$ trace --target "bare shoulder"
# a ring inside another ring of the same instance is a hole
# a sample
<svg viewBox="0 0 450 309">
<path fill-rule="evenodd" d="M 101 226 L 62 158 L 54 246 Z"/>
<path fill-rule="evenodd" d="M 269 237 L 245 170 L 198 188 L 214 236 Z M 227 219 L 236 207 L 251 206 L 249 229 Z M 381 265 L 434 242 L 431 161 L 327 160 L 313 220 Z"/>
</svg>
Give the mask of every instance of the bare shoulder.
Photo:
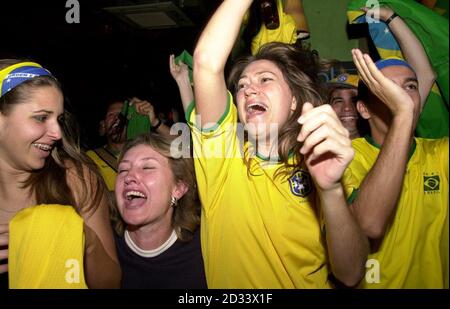
<svg viewBox="0 0 450 309">
<path fill-rule="evenodd" d="M 64 165 L 66 169 L 66 177 L 69 187 L 73 188 L 76 187 L 81 186 L 84 184 L 90 187 L 90 185 L 95 185 L 96 180 L 97 176 L 92 166 L 90 166 L 84 162 L 80 162 L 76 163 L 72 160 L 65 160 Z"/>
<path fill-rule="evenodd" d="M 99 175 L 95 172 L 94 167 L 84 162 L 75 162 L 72 160 L 65 160 L 64 165 L 66 169 L 66 178 L 67 184 L 73 194 L 77 205 L 75 205 L 79 213 L 83 216 L 94 211 L 100 203 L 106 193 L 105 189 L 102 187 L 102 183 Z"/>
</svg>

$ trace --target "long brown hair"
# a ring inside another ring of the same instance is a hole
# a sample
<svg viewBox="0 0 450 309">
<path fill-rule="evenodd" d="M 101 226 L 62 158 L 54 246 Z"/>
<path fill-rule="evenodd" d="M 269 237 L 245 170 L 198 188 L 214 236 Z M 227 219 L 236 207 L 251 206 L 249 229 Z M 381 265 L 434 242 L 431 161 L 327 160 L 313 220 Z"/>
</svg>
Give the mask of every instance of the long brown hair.
<svg viewBox="0 0 450 309">
<path fill-rule="evenodd" d="M 248 56 L 237 61 L 230 73 L 228 80 L 228 87 L 234 94 L 235 103 L 238 90 L 238 82 L 245 68 L 251 63 L 258 60 L 268 60 L 276 64 L 281 71 L 297 103 L 296 109 L 280 129 L 278 136 L 278 151 L 279 161 L 284 163 L 283 169 L 278 170 L 277 175 L 287 172 L 301 164 L 303 157 L 300 153 L 301 144 L 296 140 L 301 128 L 297 121 L 301 114 L 304 101 L 312 103 L 315 107 L 323 104 L 325 91 L 319 79 L 319 74 L 322 64 L 316 52 L 310 50 L 309 47 L 296 46 L 274 42 L 263 45 L 255 56 Z M 250 168 L 252 159 L 244 159 L 249 170 Z M 291 153 L 294 157 L 293 163 L 288 162 Z"/>
<path fill-rule="evenodd" d="M 51 204 L 72 205 L 81 214 L 95 211 L 101 201 L 106 195 L 106 187 L 94 163 L 80 150 L 78 128 L 75 119 L 68 111 L 64 111 L 63 117 L 58 119 L 62 134 L 62 138 L 56 145 L 47 159 L 43 168 L 32 172 L 28 178 L 23 184 L 24 188 L 30 187 L 35 196 L 37 204 Z M 13 89 L 0 98 L 0 112 L 6 116 L 11 112 L 15 105 L 27 102 L 33 89 L 44 87 L 53 87 L 62 93 L 61 84 L 52 76 L 38 76 L 24 82 Z M 76 192 L 74 187 L 67 182 L 67 170 L 69 165 L 75 168 L 76 175 L 79 179 Z M 8 59 L 0 60 L 0 70 L 15 64 L 26 61 L 27 60 Z M 81 210 L 80 205 L 88 205 Z M 93 188 L 88 188 L 87 183 L 93 186 Z M 82 188 L 79 192 L 78 188 Z"/>
<path fill-rule="evenodd" d="M 178 201 L 177 205 L 174 209 L 172 217 L 172 226 L 177 234 L 178 238 L 182 241 L 187 241 L 191 240 L 195 231 L 199 225 L 200 221 L 200 211 L 194 166 L 192 158 L 174 158 L 171 154 L 171 148 L 173 139 L 172 137 L 152 132 L 150 133 L 141 135 L 132 140 L 127 141 L 123 148 L 118 162 L 122 160 L 127 151 L 139 145 L 147 145 L 160 154 L 167 158 L 176 182 L 182 182 L 189 188 L 186 192 Z M 116 223 L 115 225 L 116 231 L 121 235 L 123 231 L 123 227 Z"/>
</svg>

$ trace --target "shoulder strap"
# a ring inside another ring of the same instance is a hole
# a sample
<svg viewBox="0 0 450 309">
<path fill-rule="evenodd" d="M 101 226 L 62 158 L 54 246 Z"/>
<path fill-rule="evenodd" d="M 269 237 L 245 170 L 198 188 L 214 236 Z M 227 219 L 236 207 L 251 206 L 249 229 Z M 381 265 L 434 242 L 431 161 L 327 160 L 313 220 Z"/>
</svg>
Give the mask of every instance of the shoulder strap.
<svg viewBox="0 0 450 309">
<path fill-rule="evenodd" d="M 117 172 L 117 158 L 111 153 L 103 147 L 99 147 L 99 148 L 94 149 L 94 152 L 106 163 L 115 171 Z"/>
</svg>

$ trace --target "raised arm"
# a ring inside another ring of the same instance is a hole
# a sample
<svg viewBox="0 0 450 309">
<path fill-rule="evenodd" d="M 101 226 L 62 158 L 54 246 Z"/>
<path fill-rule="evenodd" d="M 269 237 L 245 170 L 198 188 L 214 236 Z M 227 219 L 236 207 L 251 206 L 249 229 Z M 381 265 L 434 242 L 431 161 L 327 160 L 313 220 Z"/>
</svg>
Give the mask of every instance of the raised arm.
<svg viewBox="0 0 450 309">
<path fill-rule="evenodd" d="M 175 57 L 172 53 L 169 58 L 169 64 L 170 72 L 173 78 L 177 84 L 179 90 L 183 108 L 184 112 L 186 112 L 189 105 L 193 102 L 194 98 L 193 90 L 191 84 L 189 77 L 189 71 L 188 67 L 185 63 L 181 62 L 178 64 L 175 63 Z"/>
<path fill-rule="evenodd" d="M 158 133 L 166 135 L 170 135 L 170 128 L 166 125 L 162 123 L 161 124 L 161 119 L 160 119 L 156 116 L 154 108 L 152 104 L 148 101 L 139 99 L 140 98 L 133 97 L 132 102 L 135 106 L 138 113 L 142 115 L 146 115 L 149 117 L 150 123 L 153 129 L 151 129 L 155 131 Z"/>
<path fill-rule="evenodd" d="M 314 181 L 320 198 L 326 233 L 326 239 L 331 269 L 335 277 L 347 286 L 354 286 L 358 284 L 363 275 L 368 252 L 368 243 L 367 238 L 362 232 L 346 203 L 344 191 L 341 183 L 341 179 L 345 169 L 353 158 L 354 153 L 348 131 L 343 126 L 336 114 L 328 104 L 314 108 L 310 103 L 305 103 L 299 121 L 302 126 L 298 139 L 303 145 L 300 151 L 305 155 L 305 162 Z"/>
<path fill-rule="evenodd" d="M 436 78 L 436 73 L 434 72 L 428 57 L 420 41 L 399 15 L 390 20 L 388 26 L 392 33 L 395 37 L 406 60 L 413 68 L 415 71 L 418 79 L 419 87 L 419 91 L 421 99 L 421 108 L 423 109 L 425 103 Z M 385 22 L 394 15 L 394 11 L 388 7 L 381 7 L 379 10 L 380 19 Z"/>
<path fill-rule="evenodd" d="M 201 116 L 201 123 L 202 127 L 210 123 L 216 123 L 220 118 L 224 114 L 227 102 L 227 89 L 224 75 L 224 71 L 227 59 L 232 49 L 239 32 L 242 20 L 246 12 L 250 6 L 253 0 L 225 0 L 219 7 L 210 20 L 201 35 L 194 52 L 194 88 L 196 108 L 197 113 Z"/>
<path fill-rule="evenodd" d="M 413 133 L 414 103 L 406 91 L 382 74 L 376 67 L 368 55 L 364 55 L 358 50 L 353 50 L 353 58 L 361 77 L 372 92 L 389 108 L 392 115 L 392 121 L 381 147 L 377 160 L 361 184 L 358 194 L 351 207 L 365 234 L 372 239 L 379 239 L 383 237 L 386 227 L 394 212 L 400 195 Z"/>
</svg>

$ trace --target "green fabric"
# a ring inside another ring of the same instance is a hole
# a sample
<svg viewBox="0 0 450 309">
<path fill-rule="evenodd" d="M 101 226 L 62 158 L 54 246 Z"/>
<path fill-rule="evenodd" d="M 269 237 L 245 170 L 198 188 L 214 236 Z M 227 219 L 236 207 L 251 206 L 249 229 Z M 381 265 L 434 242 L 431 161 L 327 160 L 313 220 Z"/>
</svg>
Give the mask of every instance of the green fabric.
<svg viewBox="0 0 450 309">
<path fill-rule="evenodd" d="M 127 120 L 127 125 L 126 134 L 127 140 L 132 139 L 141 134 L 145 133 L 149 133 L 151 130 L 151 124 L 148 116 L 142 115 L 137 112 L 135 106 L 133 105 L 130 106 L 128 101 L 126 100 L 121 112 L 126 118 Z"/>
<path fill-rule="evenodd" d="M 347 199 L 347 204 L 351 205 L 356 199 L 358 195 L 359 191 L 359 189 L 354 189 L 351 194 Z"/>
<path fill-rule="evenodd" d="M 189 70 L 189 78 L 192 84 L 193 80 L 193 59 L 191 55 L 185 50 L 182 53 L 175 58 L 175 62 L 177 65 L 181 61 L 188 66 Z"/>
<path fill-rule="evenodd" d="M 448 20 L 422 5 L 412 0 L 379 0 L 380 6 L 388 6 L 394 10 L 405 22 L 416 35 L 421 42 L 437 75 L 436 82 L 442 95 L 442 98 L 436 88 L 431 91 L 428 97 L 418 123 L 416 130 L 416 135 L 420 137 L 429 138 L 437 138 L 448 136 L 449 118 L 448 106 L 449 92 L 449 24 Z M 362 7 L 366 6 L 366 0 L 352 0 L 349 4 L 348 11 L 358 11 Z"/>
</svg>

